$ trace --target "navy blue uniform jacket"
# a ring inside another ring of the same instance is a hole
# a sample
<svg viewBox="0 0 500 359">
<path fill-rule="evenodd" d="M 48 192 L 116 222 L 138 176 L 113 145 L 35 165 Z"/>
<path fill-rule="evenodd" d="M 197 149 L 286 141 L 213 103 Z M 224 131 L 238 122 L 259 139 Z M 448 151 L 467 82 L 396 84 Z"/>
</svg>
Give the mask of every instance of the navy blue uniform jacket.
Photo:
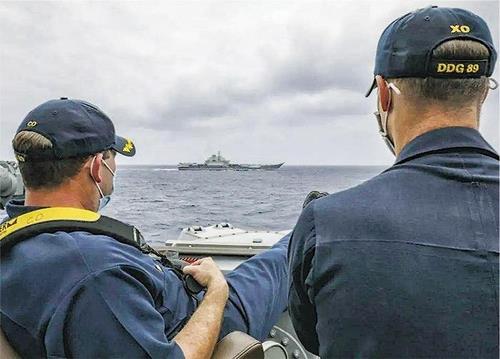
<svg viewBox="0 0 500 359">
<path fill-rule="evenodd" d="M 300 338 L 309 350 L 325 358 L 366 357 L 401 358 L 405 357 L 478 358 L 498 358 L 499 312 L 498 292 L 499 214 L 499 162 L 495 152 L 475 129 L 454 127 L 431 131 L 418 137 L 405 146 L 393 166 L 379 175 L 354 188 L 315 200 L 303 210 L 290 240 L 289 255 L 290 282 L 289 305 L 293 323 Z"/>
<path fill-rule="evenodd" d="M 190 296 L 175 273 L 132 246 L 123 244 L 109 237 L 81 231 L 41 234 L 18 243 L 1 255 L 0 269 L 1 275 L 1 326 L 8 340 L 23 358 L 148 358 L 184 358 L 183 352 L 173 338 L 187 322 L 197 307 L 197 301 L 202 300 L 202 292 L 196 299 Z M 243 331 L 263 341 L 286 308 L 287 286 L 287 255 L 288 237 L 285 237 L 272 248 L 247 260 L 226 276 L 230 288 L 229 299 L 225 309 L 220 338 L 235 330 Z M 7 212 L 11 218 L 34 209 L 12 201 L 7 205 Z"/>
</svg>

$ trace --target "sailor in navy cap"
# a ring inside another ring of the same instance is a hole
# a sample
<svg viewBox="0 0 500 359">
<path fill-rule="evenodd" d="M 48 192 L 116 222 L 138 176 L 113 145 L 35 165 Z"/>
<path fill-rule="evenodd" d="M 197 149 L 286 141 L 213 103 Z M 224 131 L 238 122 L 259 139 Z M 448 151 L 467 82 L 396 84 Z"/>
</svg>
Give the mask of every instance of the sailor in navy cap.
<svg viewBox="0 0 500 359">
<path fill-rule="evenodd" d="M 66 180 L 74 176 L 88 160 L 91 177 L 95 185 L 88 189 L 80 184 L 78 187 L 86 199 L 84 207 L 93 210 L 99 210 L 105 207 L 110 199 L 113 188 L 116 165 L 114 158 L 117 153 L 129 157 L 134 156 L 136 151 L 134 143 L 129 139 L 116 135 L 113 123 L 106 114 L 94 105 L 84 101 L 63 97 L 59 99 L 47 101 L 34 109 L 26 116 L 19 126 L 13 141 L 15 156 L 19 163 L 25 184 L 28 189 L 28 196 L 33 195 L 33 189 L 49 186 L 53 188 L 65 183 L 72 184 Z"/>
<path fill-rule="evenodd" d="M 367 95 L 376 88 L 378 97 L 376 115 L 382 137 L 396 157 L 394 165 L 375 177 L 356 187 L 313 200 L 304 209 L 294 229 L 289 249 L 290 290 L 289 309 L 297 334 L 307 349 L 323 358 L 363 357 L 424 358 L 498 358 L 498 313 L 499 193 L 499 156 L 478 131 L 481 108 L 490 89 L 497 86 L 492 78 L 497 56 L 489 29 L 480 17 L 466 10 L 433 6 L 411 12 L 393 21 L 384 31 L 378 43 L 373 83 Z M 497 115 L 484 121 L 499 121 Z"/>
<path fill-rule="evenodd" d="M 12 200 L 6 206 L 8 217 L 0 226 L 1 261 L 0 308 L 1 328 L 11 346 L 23 357 L 140 358 L 209 358 L 218 339 L 234 331 L 241 331 L 263 341 L 286 308 L 287 278 L 287 236 L 269 250 L 248 259 L 225 277 L 211 258 L 203 258 L 182 268 L 148 246 L 136 228 L 98 213 L 109 200 L 114 188 L 113 181 L 116 171 L 115 154 L 133 156 L 136 151 L 134 143 L 129 139 L 117 136 L 112 121 L 99 108 L 85 101 L 62 98 L 49 101 L 33 109 L 21 123 L 13 140 L 13 146 L 26 189 L 26 201 Z"/>
</svg>

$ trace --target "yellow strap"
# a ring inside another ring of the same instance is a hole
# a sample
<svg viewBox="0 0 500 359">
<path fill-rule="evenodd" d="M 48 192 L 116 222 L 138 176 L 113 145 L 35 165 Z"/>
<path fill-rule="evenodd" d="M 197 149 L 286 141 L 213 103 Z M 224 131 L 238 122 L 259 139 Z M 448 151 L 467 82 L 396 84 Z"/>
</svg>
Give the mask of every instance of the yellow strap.
<svg viewBox="0 0 500 359">
<path fill-rule="evenodd" d="M 100 218 L 100 214 L 92 211 L 82 209 L 67 207 L 53 207 L 51 208 L 46 208 L 29 212 L 9 220 L 0 225 L 0 240 L 20 229 L 36 224 L 53 221 L 68 220 L 90 222 L 95 222 Z"/>
</svg>

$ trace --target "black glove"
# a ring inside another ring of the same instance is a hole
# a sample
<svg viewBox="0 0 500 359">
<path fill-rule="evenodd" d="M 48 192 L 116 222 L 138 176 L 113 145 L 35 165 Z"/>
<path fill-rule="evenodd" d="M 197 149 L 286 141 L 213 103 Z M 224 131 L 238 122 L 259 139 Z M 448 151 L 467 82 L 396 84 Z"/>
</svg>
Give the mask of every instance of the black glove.
<svg viewBox="0 0 500 359">
<path fill-rule="evenodd" d="M 304 208 L 311 202 L 316 199 L 329 195 L 329 193 L 327 192 L 311 191 L 306 197 L 303 203 L 302 208 Z"/>
</svg>

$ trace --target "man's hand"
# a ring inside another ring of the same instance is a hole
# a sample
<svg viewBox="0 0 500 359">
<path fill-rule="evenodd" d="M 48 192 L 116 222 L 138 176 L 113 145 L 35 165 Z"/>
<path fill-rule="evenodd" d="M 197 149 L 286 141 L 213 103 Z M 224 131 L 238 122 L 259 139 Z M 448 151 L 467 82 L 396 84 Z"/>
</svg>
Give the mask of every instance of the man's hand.
<svg viewBox="0 0 500 359">
<path fill-rule="evenodd" d="M 206 258 L 202 258 L 183 268 L 183 272 L 190 275 L 201 285 L 207 288 L 207 292 L 216 292 L 223 295 L 227 300 L 228 292 L 228 286 L 226 281 L 222 273 L 212 258 L 208 257 Z"/>
<path fill-rule="evenodd" d="M 211 258 L 203 258 L 190 265 L 183 268 L 183 272 L 192 276 L 198 283 L 207 288 L 207 291 L 200 305 L 182 330 L 176 335 L 174 339 L 181 349 L 187 359 L 201 359 L 210 358 L 216 343 L 220 331 L 223 315 L 224 308 L 228 298 L 228 285 L 222 273 L 215 263 Z"/>
<path fill-rule="evenodd" d="M 329 193 L 327 192 L 311 191 L 306 197 L 303 203 L 302 208 L 304 208 L 311 202 L 316 199 L 329 195 Z"/>
</svg>

